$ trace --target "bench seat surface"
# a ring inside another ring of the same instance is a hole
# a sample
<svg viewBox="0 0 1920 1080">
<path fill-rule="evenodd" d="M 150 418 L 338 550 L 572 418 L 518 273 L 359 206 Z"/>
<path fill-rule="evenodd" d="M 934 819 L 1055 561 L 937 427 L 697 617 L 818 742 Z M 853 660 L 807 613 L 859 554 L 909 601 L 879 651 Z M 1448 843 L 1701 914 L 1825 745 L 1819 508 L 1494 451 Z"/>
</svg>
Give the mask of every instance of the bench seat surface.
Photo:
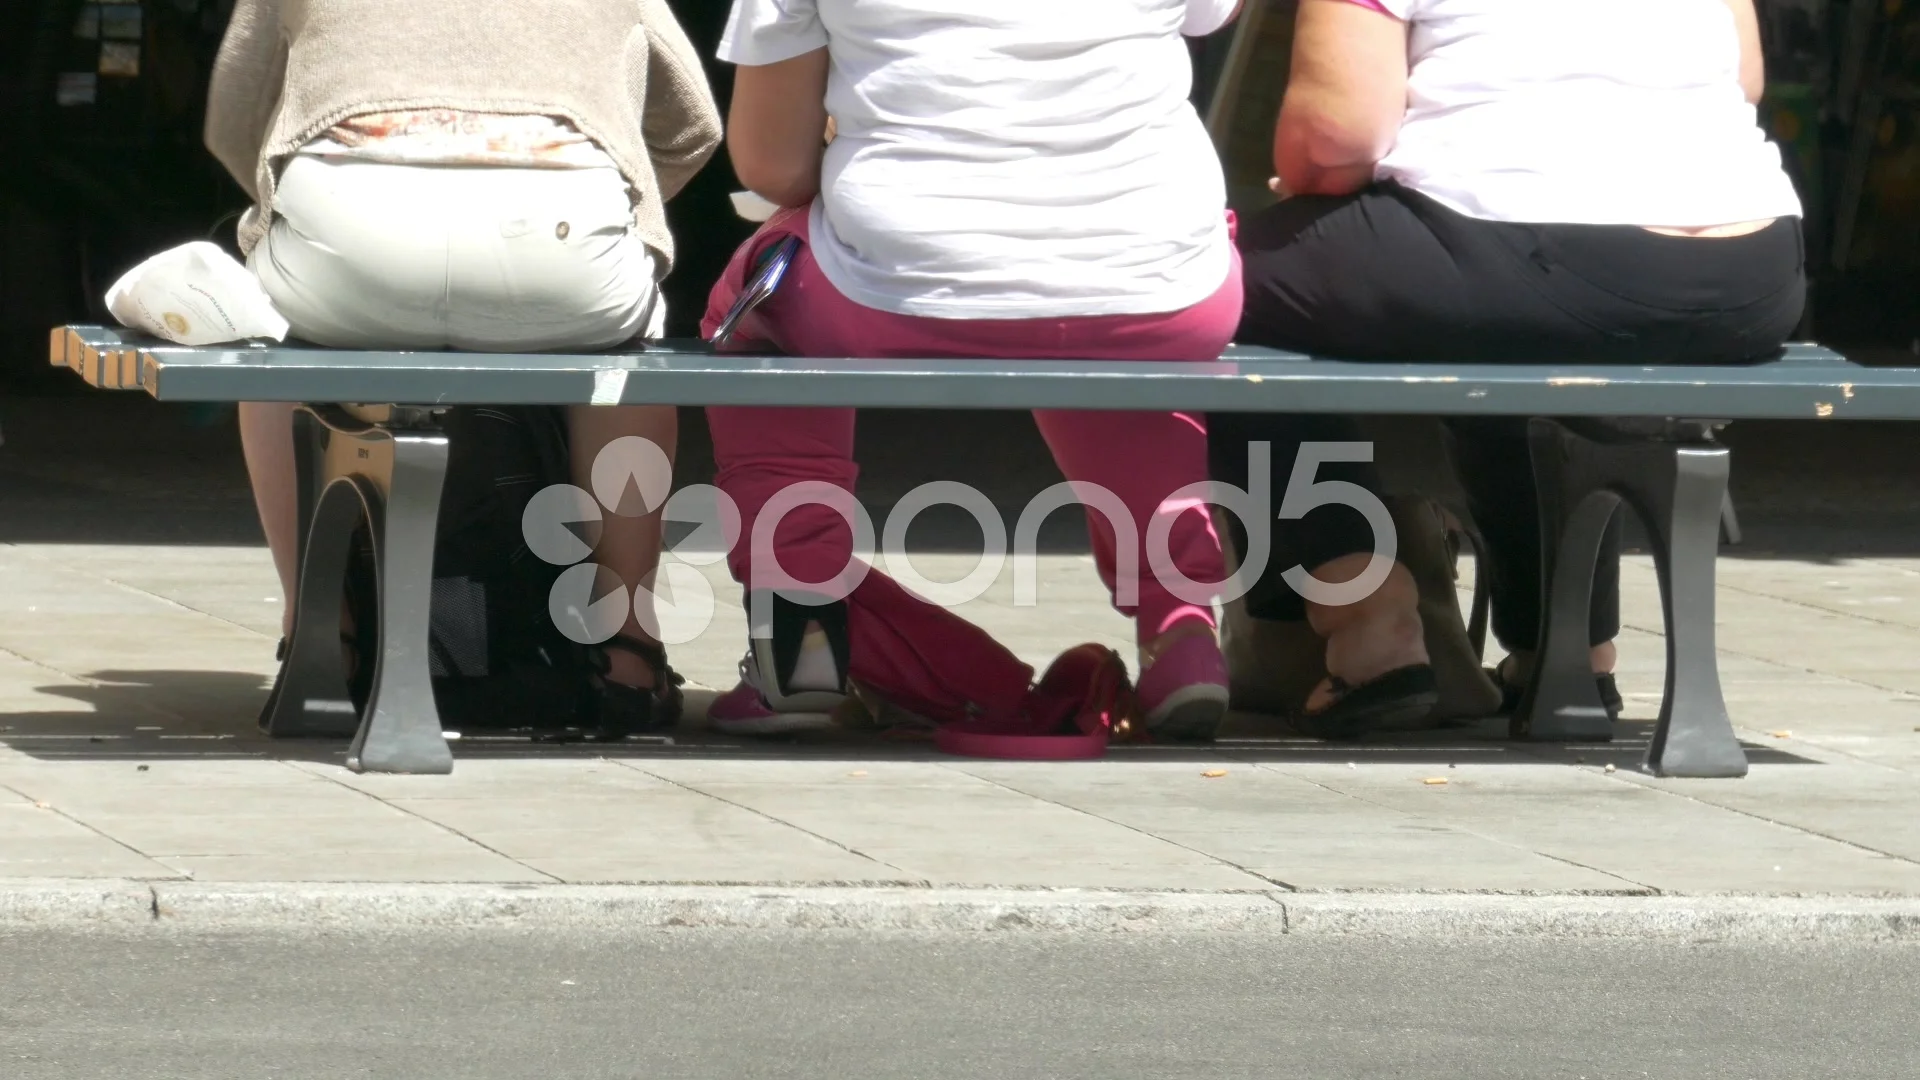
<svg viewBox="0 0 1920 1080">
<path fill-rule="evenodd" d="M 698 341 L 669 341 L 629 350 L 592 354 L 492 354 L 400 351 L 360 352 L 274 344 L 183 347 L 108 328 L 75 325 L 55 331 L 51 358 L 100 387 L 145 390 L 157 399 L 177 401 L 326 401 L 413 405 L 506 404 L 840 405 L 874 408 L 1078 408 L 1213 411 L 1274 411 L 1428 415 L 1672 416 L 1719 419 L 1920 419 L 1920 368 L 1863 368 L 1820 346 L 1794 345 L 1777 361 L 1740 366 L 1467 365 L 1336 361 L 1276 350 L 1233 345 L 1217 362 L 831 359 L 712 354 Z"/>
</svg>

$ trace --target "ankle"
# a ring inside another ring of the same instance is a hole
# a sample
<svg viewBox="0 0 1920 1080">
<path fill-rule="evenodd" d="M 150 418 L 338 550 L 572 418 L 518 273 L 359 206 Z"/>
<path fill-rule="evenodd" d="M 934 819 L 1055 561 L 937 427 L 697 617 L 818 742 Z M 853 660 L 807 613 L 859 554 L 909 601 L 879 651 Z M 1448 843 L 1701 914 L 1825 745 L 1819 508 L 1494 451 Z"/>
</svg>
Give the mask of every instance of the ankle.
<svg viewBox="0 0 1920 1080">
<path fill-rule="evenodd" d="M 1326 640 L 1326 670 L 1350 683 L 1363 682 L 1398 668 L 1428 663 L 1423 623 L 1418 612 L 1418 589 L 1408 568 L 1397 563 L 1381 586 L 1363 600 L 1339 607 L 1307 603 L 1308 623 Z M 1363 565 L 1369 556 L 1362 555 L 1334 561 Z M 1315 570 L 1315 576 L 1332 581 L 1334 577 Z M 1358 569 L 1345 575 L 1346 579 L 1357 575 Z"/>
<path fill-rule="evenodd" d="M 1356 602 L 1335 606 L 1306 601 L 1305 608 L 1308 622 L 1318 635 L 1330 640 L 1354 629 L 1380 625 L 1398 620 L 1410 619 L 1417 623 L 1419 592 L 1410 570 L 1396 562 L 1385 580 L 1370 594 Z M 1362 568 L 1369 556 L 1362 555 L 1333 561 L 1314 571 L 1315 576 L 1328 581 L 1345 581 L 1357 576 L 1356 559 Z"/>
<path fill-rule="evenodd" d="M 1348 625 L 1373 621 L 1389 613 L 1417 611 L 1420 589 L 1411 572 L 1404 564 L 1395 561 L 1384 580 L 1371 592 L 1354 602 L 1337 605 L 1321 604 L 1309 600 L 1304 603 L 1308 621 L 1322 637 L 1332 637 Z M 1369 552 L 1336 558 L 1315 568 L 1311 572 L 1316 579 L 1329 584 L 1345 584 L 1365 573 L 1373 558 Z"/>
<path fill-rule="evenodd" d="M 1592 647 L 1591 654 L 1591 664 L 1593 672 L 1597 675 L 1611 674 L 1617 665 L 1618 657 L 1617 648 L 1613 642 L 1609 641 Z"/>
</svg>

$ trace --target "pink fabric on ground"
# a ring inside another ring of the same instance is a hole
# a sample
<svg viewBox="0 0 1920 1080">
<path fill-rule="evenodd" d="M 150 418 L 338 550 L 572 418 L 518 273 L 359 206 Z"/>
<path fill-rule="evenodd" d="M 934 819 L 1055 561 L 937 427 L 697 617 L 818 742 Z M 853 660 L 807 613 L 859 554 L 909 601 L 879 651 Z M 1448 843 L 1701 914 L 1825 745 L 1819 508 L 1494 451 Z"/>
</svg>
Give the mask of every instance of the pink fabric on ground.
<svg viewBox="0 0 1920 1080">
<path fill-rule="evenodd" d="M 800 356 L 1188 360 L 1216 360 L 1237 327 L 1243 295 L 1237 252 L 1227 279 L 1213 296 L 1192 308 L 1165 314 L 1014 320 L 946 320 L 894 314 L 860 306 L 835 290 L 802 246 L 775 295 L 743 321 L 736 338 Z M 1173 566 L 1192 581 L 1217 582 L 1225 577 L 1219 545 L 1204 505 L 1163 503 L 1174 491 L 1207 478 L 1205 428 L 1201 417 L 1173 413 L 1037 410 L 1035 418 L 1065 476 L 1111 490 L 1128 509 L 1141 544 L 1138 606 L 1120 609 L 1135 618 L 1142 642 L 1188 620 L 1213 624 L 1212 610 L 1180 601 L 1156 581 L 1143 550 L 1148 523 L 1155 514 L 1174 514 L 1169 545 Z M 1033 672 L 983 631 L 872 570 L 848 598 L 852 676 L 905 706 L 932 715 L 1018 709 Z M 720 486 L 741 510 L 743 528 L 728 560 L 736 578 L 752 587 L 781 587 L 786 582 L 754 572 L 749 540 L 757 514 L 778 491 L 797 482 L 816 481 L 840 490 L 848 505 L 858 470 L 852 458 L 855 410 L 835 408 L 708 408 Z M 844 518 L 830 506 L 809 504 L 787 513 L 773 536 L 780 567 L 792 580 L 822 582 L 843 573 L 852 554 L 852 534 Z M 739 250 L 711 294 L 701 331 L 710 337 L 739 294 L 760 251 L 788 234 L 808 239 L 807 208 L 793 208 L 776 214 Z M 1096 566 L 1111 592 L 1117 582 L 1116 534 L 1102 514 L 1088 514 Z"/>
<path fill-rule="evenodd" d="M 1348 2 L 1377 11 L 1388 14 L 1392 14 L 1382 4 L 1379 0 L 1348 0 Z"/>
</svg>

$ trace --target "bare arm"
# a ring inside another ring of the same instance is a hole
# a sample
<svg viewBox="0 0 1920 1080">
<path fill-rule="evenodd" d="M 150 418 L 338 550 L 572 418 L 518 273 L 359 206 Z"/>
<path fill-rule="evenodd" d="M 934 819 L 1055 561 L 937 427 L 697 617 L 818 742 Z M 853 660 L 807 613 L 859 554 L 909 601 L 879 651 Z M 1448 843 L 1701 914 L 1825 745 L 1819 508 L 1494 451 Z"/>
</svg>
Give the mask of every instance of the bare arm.
<svg viewBox="0 0 1920 1080">
<path fill-rule="evenodd" d="M 1405 24 L 1389 15 L 1343 0 L 1301 0 L 1297 17 L 1291 72 L 1275 134 L 1274 165 L 1283 186 L 1291 194 L 1347 194 L 1370 183 L 1375 164 L 1391 149 L 1406 111 L 1407 58 Z"/>
<path fill-rule="evenodd" d="M 1763 96 L 1765 84 L 1764 69 L 1764 57 L 1758 22 L 1753 0 L 1724 0 L 1734 16 L 1739 39 L 1740 61 L 1740 82 L 1749 103 L 1758 104 Z"/>
<path fill-rule="evenodd" d="M 753 192 L 781 206 L 802 206 L 818 194 L 827 118 L 824 99 L 828 72 L 828 52 L 823 47 L 770 65 L 737 67 L 729 115 L 728 150 L 738 178 Z"/>
</svg>

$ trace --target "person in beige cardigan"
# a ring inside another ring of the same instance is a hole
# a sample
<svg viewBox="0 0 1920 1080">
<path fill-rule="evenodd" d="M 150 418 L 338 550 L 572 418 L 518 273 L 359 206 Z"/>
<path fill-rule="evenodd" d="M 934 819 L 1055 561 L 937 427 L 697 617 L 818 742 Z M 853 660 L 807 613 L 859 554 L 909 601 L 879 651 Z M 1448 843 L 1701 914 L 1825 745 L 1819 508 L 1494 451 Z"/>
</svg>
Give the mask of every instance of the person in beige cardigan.
<svg viewBox="0 0 1920 1080">
<path fill-rule="evenodd" d="M 662 205 L 700 169 L 719 144 L 720 120 L 697 55 L 663 0 L 238 0 L 213 71 L 205 134 L 207 146 L 254 201 L 239 223 L 240 248 L 297 337 L 324 346 L 485 351 L 592 350 L 659 333 L 664 317 L 657 286 L 674 258 Z M 240 409 L 243 444 L 266 536 L 289 601 L 296 585 L 296 522 L 290 404 L 250 403 Z M 602 447 L 624 436 L 646 438 L 672 458 L 678 427 L 671 407 L 579 407 L 570 416 L 575 481 L 589 490 L 592 464 Z M 662 650 L 634 611 L 608 648 L 610 693 L 629 687 L 654 715 L 679 703 Z M 595 559 L 632 587 L 651 583 L 660 550 L 659 507 L 624 506 L 608 517 Z"/>
</svg>

